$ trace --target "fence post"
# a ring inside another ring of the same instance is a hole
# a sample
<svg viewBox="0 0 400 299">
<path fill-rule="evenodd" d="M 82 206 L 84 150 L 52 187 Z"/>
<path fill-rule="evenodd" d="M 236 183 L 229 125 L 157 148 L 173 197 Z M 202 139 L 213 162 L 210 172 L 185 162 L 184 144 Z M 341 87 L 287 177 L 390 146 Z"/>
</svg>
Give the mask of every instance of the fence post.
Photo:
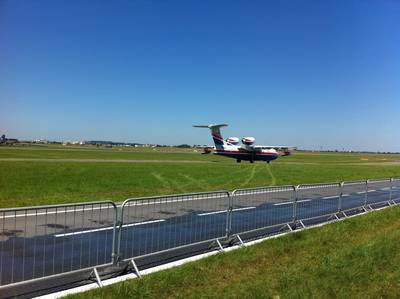
<svg viewBox="0 0 400 299">
<path fill-rule="evenodd" d="M 339 214 L 342 210 L 342 202 L 343 192 L 343 188 L 344 182 L 340 182 L 339 184 L 340 190 L 339 194 L 338 207 L 338 212 Z"/>
<path fill-rule="evenodd" d="M 233 206 L 233 199 L 235 195 L 236 190 L 235 189 L 232 193 L 228 192 L 227 191 L 228 197 L 228 205 L 227 209 L 226 228 L 226 238 L 228 238 L 231 236 L 232 230 L 232 218 L 233 212 L 232 214 Z"/>
<path fill-rule="evenodd" d="M 120 205 L 122 206 L 117 206 L 116 213 L 116 219 L 114 225 L 113 239 L 112 252 L 112 261 L 113 265 L 117 265 L 119 263 L 120 259 L 120 249 L 121 239 L 123 220 L 123 208 L 124 204 Z"/>
<path fill-rule="evenodd" d="M 392 194 L 393 182 L 393 178 L 390 178 L 390 188 L 389 201 L 392 201 Z"/>
<path fill-rule="evenodd" d="M 299 185 L 295 186 L 293 186 L 294 193 L 293 210 L 293 223 L 296 224 L 297 220 L 297 208 L 298 202 L 297 204 L 298 198 L 298 188 L 301 186 Z"/>
</svg>

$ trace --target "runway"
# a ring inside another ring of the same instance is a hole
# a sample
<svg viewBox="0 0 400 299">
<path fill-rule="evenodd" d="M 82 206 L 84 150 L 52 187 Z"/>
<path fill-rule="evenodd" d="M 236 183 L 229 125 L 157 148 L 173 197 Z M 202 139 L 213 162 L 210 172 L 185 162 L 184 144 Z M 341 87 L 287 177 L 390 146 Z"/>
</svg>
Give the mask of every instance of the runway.
<svg viewBox="0 0 400 299">
<path fill-rule="evenodd" d="M 393 202 L 400 202 L 400 187 L 396 186 L 391 190 L 385 185 L 377 185 L 367 191 L 362 183 L 343 187 L 343 194 L 340 201 L 335 185 L 299 191 L 296 207 L 294 203 L 293 190 L 289 188 L 277 188 L 276 191 L 238 194 L 232 198 L 231 223 L 228 219 L 229 198 L 226 193 L 211 193 L 203 196 L 169 197 L 162 197 L 151 199 L 138 199 L 127 204 L 123 211 L 120 238 L 120 249 L 121 259 L 136 257 L 208 240 L 224 237 L 228 228 L 231 235 L 292 222 L 294 215 L 298 220 L 313 218 L 337 212 L 340 203 L 342 210 L 349 210 L 363 206 L 366 201 L 368 206 L 387 202 L 391 191 Z M 58 208 L 39 208 L 9 212 L 0 212 L 0 286 L 12 283 L 69 271 L 110 263 L 113 246 L 113 239 L 116 208 L 110 203 L 92 204 Z"/>
</svg>

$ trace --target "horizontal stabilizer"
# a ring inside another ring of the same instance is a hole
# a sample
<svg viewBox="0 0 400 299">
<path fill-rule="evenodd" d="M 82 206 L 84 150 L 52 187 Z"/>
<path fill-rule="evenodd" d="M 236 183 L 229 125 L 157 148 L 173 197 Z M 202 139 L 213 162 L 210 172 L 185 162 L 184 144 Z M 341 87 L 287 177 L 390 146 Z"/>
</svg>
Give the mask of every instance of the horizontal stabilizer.
<svg viewBox="0 0 400 299">
<path fill-rule="evenodd" d="M 202 128 L 208 128 L 210 129 L 215 128 L 219 128 L 229 126 L 226 124 L 212 124 L 208 125 L 193 125 L 193 127 Z"/>
</svg>

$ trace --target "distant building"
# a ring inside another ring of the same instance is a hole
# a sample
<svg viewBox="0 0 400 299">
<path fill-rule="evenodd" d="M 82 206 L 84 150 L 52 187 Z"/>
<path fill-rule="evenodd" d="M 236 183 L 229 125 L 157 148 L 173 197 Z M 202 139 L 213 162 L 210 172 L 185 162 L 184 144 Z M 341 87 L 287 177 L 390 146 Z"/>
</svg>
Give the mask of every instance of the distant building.
<svg viewBox="0 0 400 299">
<path fill-rule="evenodd" d="M 36 139 L 32 142 L 34 143 L 43 144 L 47 144 L 50 142 L 48 140 L 44 139 Z"/>
<path fill-rule="evenodd" d="M 6 138 L 6 135 L 4 134 L 0 136 L 0 144 L 4 144 L 7 145 L 17 143 L 19 142 L 18 139 L 14 138 Z"/>
</svg>

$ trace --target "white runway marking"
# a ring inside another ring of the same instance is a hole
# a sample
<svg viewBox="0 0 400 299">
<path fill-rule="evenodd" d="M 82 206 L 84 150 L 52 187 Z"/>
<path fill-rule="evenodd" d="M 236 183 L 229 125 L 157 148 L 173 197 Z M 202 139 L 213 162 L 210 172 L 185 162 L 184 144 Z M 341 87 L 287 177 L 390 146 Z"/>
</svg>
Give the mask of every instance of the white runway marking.
<svg viewBox="0 0 400 299">
<path fill-rule="evenodd" d="M 101 231 L 110 230 L 114 228 L 112 227 L 103 227 L 105 228 L 94 229 L 83 231 L 74 232 L 62 234 L 58 234 L 54 236 L 57 238 L 58 237 L 65 237 L 75 235 L 83 234 Z M 133 223 L 124 225 L 122 226 L 123 228 L 128 227 L 143 225 L 149 224 L 162 222 L 166 220 L 165 219 L 161 219 L 159 220 L 155 220 L 137 223 Z"/>
<path fill-rule="evenodd" d="M 279 206 L 284 205 L 293 204 L 293 202 L 281 202 L 283 203 L 278 203 L 272 204 L 275 206 Z"/>
<path fill-rule="evenodd" d="M 369 193 L 370 192 L 375 192 L 378 190 L 371 189 L 373 190 L 363 191 L 355 192 L 358 194 L 363 194 L 367 192 Z"/>
<path fill-rule="evenodd" d="M 199 216 L 204 216 L 218 214 L 222 213 L 226 213 L 228 211 L 224 210 L 220 210 L 222 211 L 207 212 L 207 213 L 196 214 Z M 257 208 L 255 207 L 246 207 L 244 208 L 239 208 L 231 210 L 234 211 L 232 212 L 239 211 L 253 209 Z"/>
<path fill-rule="evenodd" d="M 228 211 L 224 210 L 220 210 L 222 211 L 217 211 L 205 213 L 197 214 L 199 216 L 204 216 L 218 214 L 222 213 L 226 213 Z"/>
<path fill-rule="evenodd" d="M 292 201 L 288 202 L 284 202 L 272 204 L 275 206 L 287 205 L 295 203 Z M 296 201 L 299 203 L 304 202 L 308 202 L 312 200 L 310 199 L 305 199 L 307 200 L 302 200 Z"/>
<path fill-rule="evenodd" d="M 321 198 L 323 199 L 330 199 L 337 198 L 340 196 L 327 196 L 325 197 Z"/>
</svg>

